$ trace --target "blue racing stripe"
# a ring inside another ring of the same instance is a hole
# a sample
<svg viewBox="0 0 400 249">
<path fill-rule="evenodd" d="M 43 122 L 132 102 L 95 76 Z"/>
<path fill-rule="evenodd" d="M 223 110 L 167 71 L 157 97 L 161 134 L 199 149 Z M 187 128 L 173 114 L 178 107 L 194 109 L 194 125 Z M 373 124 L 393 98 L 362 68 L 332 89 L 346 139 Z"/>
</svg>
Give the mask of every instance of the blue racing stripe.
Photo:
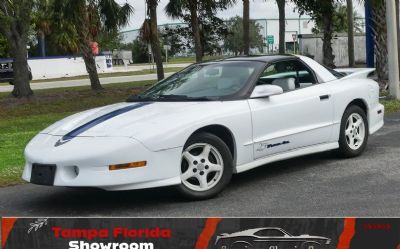
<svg viewBox="0 0 400 249">
<path fill-rule="evenodd" d="M 122 108 L 106 114 L 95 119 L 79 127 L 78 127 L 62 137 L 61 141 L 65 142 L 70 140 L 80 135 L 81 134 L 97 125 L 117 116 L 128 112 L 145 106 L 153 103 L 151 102 L 143 102 L 145 103 L 140 103 Z"/>
</svg>

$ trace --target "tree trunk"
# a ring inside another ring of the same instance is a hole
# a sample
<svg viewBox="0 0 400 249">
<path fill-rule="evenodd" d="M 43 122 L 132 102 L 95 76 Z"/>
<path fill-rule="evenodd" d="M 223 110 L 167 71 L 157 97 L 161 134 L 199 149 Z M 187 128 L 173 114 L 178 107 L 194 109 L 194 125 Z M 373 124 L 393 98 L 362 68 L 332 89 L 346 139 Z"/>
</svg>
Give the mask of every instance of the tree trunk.
<svg viewBox="0 0 400 249">
<path fill-rule="evenodd" d="M 82 5 L 80 11 L 81 17 L 80 22 L 82 27 L 78 29 L 79 39 L 79 48 L 84 60 L 86 69 L 89 76 L 90 81 L 92 90 L 102 90 L 103 88 L 101 85 L 98 75 L 97 68 L 94 55 L 93 56 L 92 50 L 89 43 L 93 42 L 91 33 L 88 25 L 90 24 L 89 19 L 89 15 L 87 11 L 87 7 Z"/>
<path fill-rule="evenodd" d="M 323 17 L 323 64 L 329 67 L 333 68 L 335 67 L 334 60 L 335 56 L 334 56 L 332 47 L 333 31 L 333 14 L 331 11 L 328 15 L 327 12 Z"/>
<path fill-rule="evenodd" d="M 244 49 L 243 47 L 244 53 L 245 55 L 249 55 L 250 49 L 250 5 L 249 0 L 243 0 L 243 43 Z"/>
<path fill-rule="evenodd" d="M 197 10 L 197 0 L 189 0 L 189 5 L 191 17 L 191 26 L 194 38 L 195 49 L 196 57 L 196 62 L 198 63 L 202 62 L 203 49 L 202 48 L 200 30 L 198 17 Z"/>
<path fill-rule="evenodd" d="M 386 9 L 385 4 L 377 4 L 372 7 L 373 23 L 373 30 L 375 41 L 376 70 L 378 78 L 378 81 L 382 89 L 386 89 L 388 86 L 388 75 L 387 42 L 387 32 L 386 13 Z"/>
<path fill-rule="evenodd" d="M 348 51 L 349 63 L 349 67 L 354 67 L 355 65 L 354 38 L 354 20 L 353 0 L 347 0 L 347 9 L 348 29 Z"/>
<path fill-rule="evenodd" d="M 286 1 L 284 0 L 277 0 L 277 3 L 279 11 L 279 54 L 285 54 L 285 41 L 286 27 L 285 8 Z"/>
<path fill-rule="evenodd" d="M 31 89 L 29 79 L 29 73 L 27 59 L 27 50 L 26 45 L 27 47 L 26 39 L 20 36 L 19 34 L 13 33 L 12 36 L 13 41 L 11 42 L 14 44 L 10 44 L 11 53 L 14 59 L 13 65 L 14 81 L 13 79 L 14 88 L 12 92 L 12 95 L 19 98 L 26 97 L 33 95 L 33 91 Z"/>
<path fill-rule="evenodd" d="M 151 41 L 151 46 L 154 58 L 157 68 L 157 73 L 158 79 L 159 81 L 163 79 L 164 79 L 164 74 L 163 61 L 160 44 L 158 33 L 157 18 L 157 10 L 158 0 L 148 0 L 148 4 L 150 19 L 150 24 L 151 36 L 150 43 Z"/>
<path fill-rule="evenodd" d="M 44 32 L 40 31 L 39 33 L 40 45 L 39 43 L 40 47 L 40 56 L 45 57 L 46 55 L 46 49 L 45 34 Z"/>
<path fill-rule="evenodd" d="M 86 47 L 84 43 L 80 45 L 80 49 L 84 60 L 87 72 L 88 72 L 92 90 L 102 90 L 103 88 L 101 85 L 98 75 L 97 68 L 95 60 L 95 58 L 88 43 L 87 42 Z"/>
<path fill-rule="evenodd" d="M 13 63 L 13 67 L 14 81 L 13 79 L 14 88 L 12 92 L 12 95 L 19 98 L 32 96 L 33 92 L 30 87 L 27 57 L 27 46 L 28 34 L 31 18 L 31 13 L 33 6 L 32 1 L 21 1 L 23 0 L 13 2 L 14 11 L 9 11 L 10 5 L 6 0 L 0 7 L 0 10 L 5 17 L 7 21 L 0 25 L 0 30 L 5 36 L 9 45 L 11 55 L 14 59 Z"/>
</svg>

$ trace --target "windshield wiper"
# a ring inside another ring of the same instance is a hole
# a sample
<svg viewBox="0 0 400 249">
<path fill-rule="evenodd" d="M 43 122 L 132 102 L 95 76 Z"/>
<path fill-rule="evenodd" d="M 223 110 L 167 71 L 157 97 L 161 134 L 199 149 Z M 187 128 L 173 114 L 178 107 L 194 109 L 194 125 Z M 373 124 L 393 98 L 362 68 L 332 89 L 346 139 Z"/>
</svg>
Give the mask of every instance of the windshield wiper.
<svg viewBox="0 0 400 249">
<path fill-rule="evenodd" d="M 131 102 L 146 101 L 153 101 L 157 99 L 153 97 L 146 97 L 148 96 L 144 97 L 139 95 L 133 95 L 129 97 L 128 96 L 127 102 Z"/>
<path fill-rule="evenodd" d="M 161 95 L 157 97 L 160 99 L 164 99 L 177 100 L 181 100 L 198 101 L 210 101 L 214 99 L 209 97 L 204 96 L 198 97 L 192 97 L 184 95 Z"/>
<path fill-rule="evenodd" d="M 130 96 L 127 100 L 127 102 L 149 101 L 169 101 L 167 100 L 176 101 L 211 101 L 216 99 L 214 98 L 204 96 L 200 97 L 191 97 L 184 95 L 164 95 L 152 96 L 148 96 L 132 95 L 134 96 Z"/>
</svg>

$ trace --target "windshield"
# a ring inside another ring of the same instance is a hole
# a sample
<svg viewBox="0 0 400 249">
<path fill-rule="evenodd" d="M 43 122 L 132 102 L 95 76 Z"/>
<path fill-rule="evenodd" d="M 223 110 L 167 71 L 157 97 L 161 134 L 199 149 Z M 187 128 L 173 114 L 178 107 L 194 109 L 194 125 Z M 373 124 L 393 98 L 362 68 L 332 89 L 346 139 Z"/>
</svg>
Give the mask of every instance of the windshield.
<svg viewBox="0 0 400 249">
<path fill-rule="evenodd" d="M 136 97 L 136 99 L 162 99 L 209 100 L 218 99 L 224 97 L 233 96 L 240 92 L 246 85 L 252 76 L 258 72 L 262 68 L 264 64 L 260 62 L 238 61 L 230 61 L 228 62 L 221 62 L 206 64 L 199 64 L 191 66 L 180 72 L 160 82 L 143 93 Z"/>
</svg>

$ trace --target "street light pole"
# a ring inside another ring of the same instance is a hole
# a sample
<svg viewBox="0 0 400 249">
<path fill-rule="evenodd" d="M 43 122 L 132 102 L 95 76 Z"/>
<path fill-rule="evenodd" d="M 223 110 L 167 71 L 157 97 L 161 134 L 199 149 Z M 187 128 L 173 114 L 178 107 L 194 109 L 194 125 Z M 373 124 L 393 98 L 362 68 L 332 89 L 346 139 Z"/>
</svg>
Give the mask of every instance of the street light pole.
<svg viewBox="0 0 400 249">
<path fill-rule="evenodd" d="M 396 7 L 395 0 L 387 0 L 386 3 L 387 26 L 388 42 L 388 57 L 389 79 L 389 91 L 391 96 L 400 101 L 399 70 L 398 54 L 397 39 L 397 34 L 396 11 Z"/>
</svg>

